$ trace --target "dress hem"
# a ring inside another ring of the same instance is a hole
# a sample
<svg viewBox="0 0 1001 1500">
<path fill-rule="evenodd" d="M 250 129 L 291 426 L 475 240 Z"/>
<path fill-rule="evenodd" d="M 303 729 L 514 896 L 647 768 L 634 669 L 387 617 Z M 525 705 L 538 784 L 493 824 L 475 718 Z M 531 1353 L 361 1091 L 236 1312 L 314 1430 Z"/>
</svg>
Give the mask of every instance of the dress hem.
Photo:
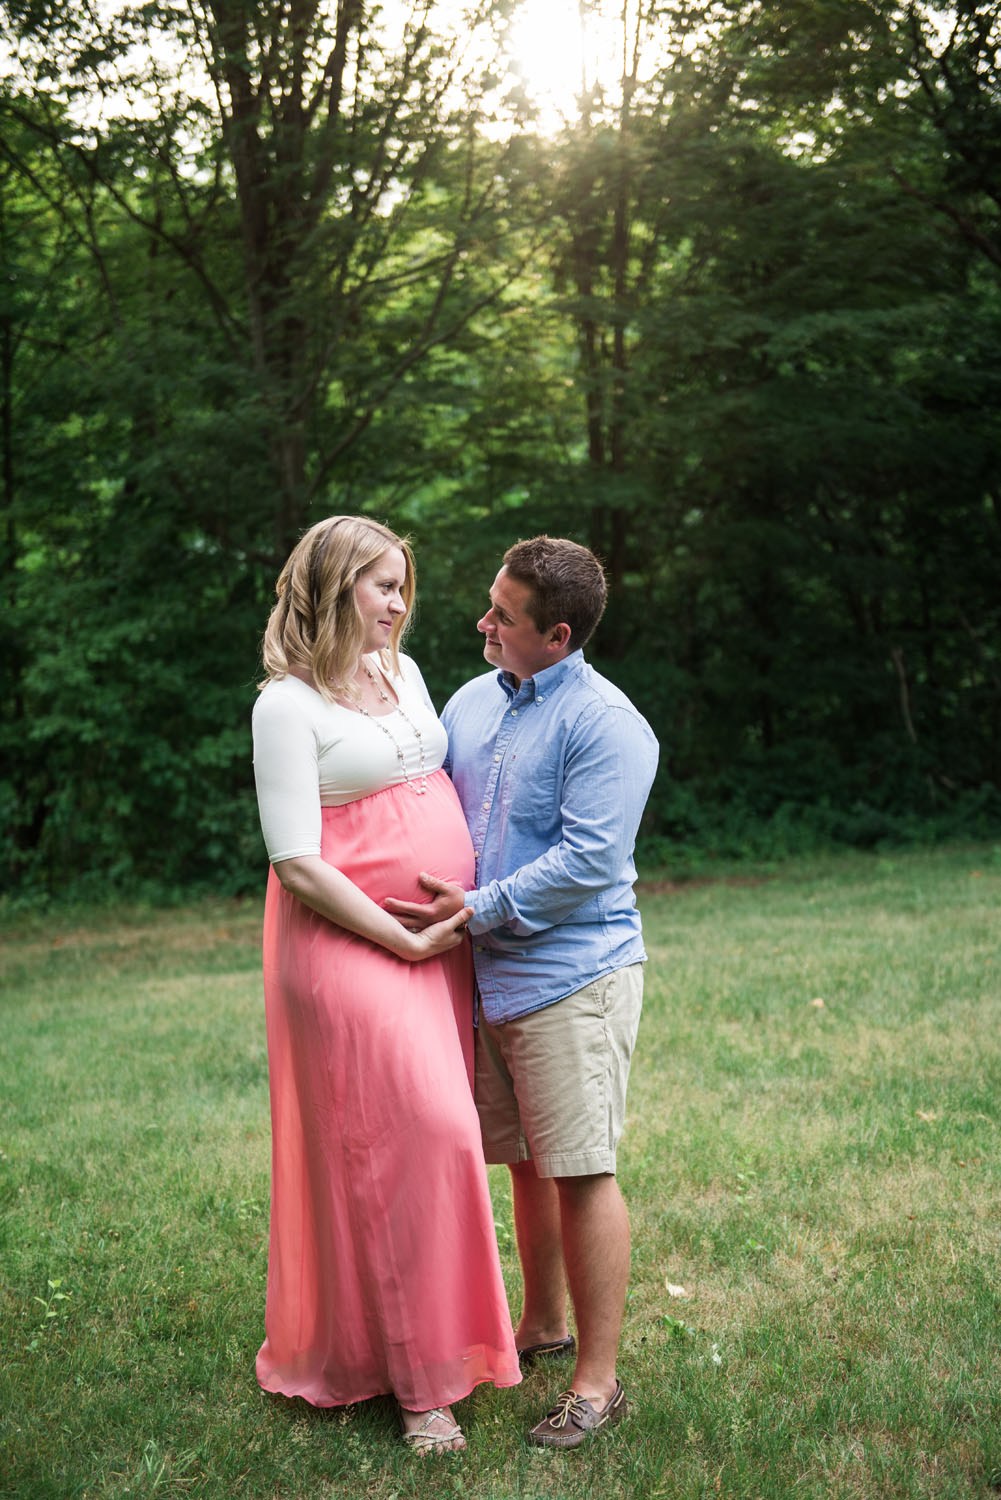
<svg viewBox="0 0 1001 1500">
<path fill-rule="evenodd" d="M 376 1390 L 350 1398 L 325 1401 L 316 1400 L 302 1391 L 267 1386 L 258 1380 L 259 1387 L 264 1394 L 281 1396 L 287 1399 L 302 1399 L 315 1408 L 322 1410 L 336 1409 L 383 1397 L 399 1399 L 392 1390 Z M 513 1379 L 502 1379 L 489 1376 L 482 1377 L 460 1393 L 439 1398 L 435 1405 L 449 1405 L 467 1398 L 479 1385 L 492 1384 L 499 1389 L 513 1388 L 522 1382 L 520 1371 Z M 432 1410 L 433 1406 L 419 1410 Z M 405 1408 L 410 1411 L 418 1408 Z"/>
</svg>

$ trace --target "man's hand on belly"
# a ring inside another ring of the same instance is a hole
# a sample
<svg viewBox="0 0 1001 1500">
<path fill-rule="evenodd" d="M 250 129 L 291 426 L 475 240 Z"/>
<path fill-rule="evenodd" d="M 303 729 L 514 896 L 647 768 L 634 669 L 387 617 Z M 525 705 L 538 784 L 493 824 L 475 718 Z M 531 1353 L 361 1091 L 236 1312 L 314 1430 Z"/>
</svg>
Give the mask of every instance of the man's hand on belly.
<svg viewBox="0 0 1001 1500">
<path fill-rule="evenodd" d="M 421 871 L 419 878 L 421 886 L 433 894 L 428 902 L 407 902 L 388 897 L 384 902 L 384 908 L 409 930 L 422 930 L 426 927 L 455 915 L 465 904 L 463 888 L 457 884 Z"/>
</svg>

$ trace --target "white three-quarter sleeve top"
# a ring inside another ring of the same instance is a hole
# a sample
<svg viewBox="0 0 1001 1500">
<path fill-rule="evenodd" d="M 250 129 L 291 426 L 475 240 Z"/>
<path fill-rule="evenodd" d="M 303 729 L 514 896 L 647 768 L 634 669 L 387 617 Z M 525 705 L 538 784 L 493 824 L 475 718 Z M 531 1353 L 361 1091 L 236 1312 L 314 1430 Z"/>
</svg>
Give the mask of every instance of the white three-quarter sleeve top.
<svg viewBox="0 0 1001 1500">
<path fill-rule="evenodd" d="M 318 855 L 321 850 L 321 807 L 343 805 L 409 779 L 415 781 L 440 769 L 446 755 L 447 741 L 415 662 L 401 655 L 401 677 L 388 676 L 400 705 L 378 720 L 331 702 L 294 675 L 269 681 L 260 693 L 253 709 L 254 769 L 262 831 L 271 864 L 304 855 Z M 386 676 L 375 653 L 367 658 L 374 672 Z M 411 725 L 420 730 L 420 743 Z"/>
</svg>

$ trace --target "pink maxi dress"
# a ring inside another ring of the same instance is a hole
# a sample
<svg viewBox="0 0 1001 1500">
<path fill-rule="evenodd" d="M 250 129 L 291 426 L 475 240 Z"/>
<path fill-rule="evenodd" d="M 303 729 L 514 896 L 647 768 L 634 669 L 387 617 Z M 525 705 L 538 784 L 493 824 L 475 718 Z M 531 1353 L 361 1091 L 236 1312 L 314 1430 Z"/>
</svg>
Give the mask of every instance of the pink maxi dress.
<svg viewBox="0 0 1001 1500">
<path fill-rule="evenodd" d="M 314 913 L 283 889 L 272 868 L 267 889 L 263 950 L 273 1138 L 272 1191 L 265 1341 L 255 1363 L 260 1386 L 326 1408 L 392 1392 L 406 1408 L 420 1411 L 460 1399 L 482 1381 L 511 1386 L 521 1379 L 497 1251 L 491 1202 L 472 1092 L 472 964 L 468 942 L 439 958 L 410 964 Z M 322 808 L 322 858 L 338 867 L 379 904 L 388 895 L 421 900 L 416 874 L 423 869 L 472 885 L 473 854 L 465 822 L 449 778 L 441 769 L 428 777 L 425 796 L 403 783 L 339 806 Z"/>
</svg>

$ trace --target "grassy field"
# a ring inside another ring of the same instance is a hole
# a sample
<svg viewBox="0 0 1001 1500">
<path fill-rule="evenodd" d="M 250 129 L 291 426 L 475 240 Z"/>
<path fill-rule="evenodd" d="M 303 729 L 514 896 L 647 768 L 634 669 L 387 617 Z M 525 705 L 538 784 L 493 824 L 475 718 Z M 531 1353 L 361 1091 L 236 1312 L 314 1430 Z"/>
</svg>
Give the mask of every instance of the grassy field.
<svg viewBox="0 0 1001 1500">
<path fill-rule="evenodd" d="M 792 864 L 762 877 L 675 887 L 651 878 L 640 888 L 651 960 L 620 1175 L 634 1218 L 634 1271 L 620 1368 L 633 1416 L 594 1445 L 569 1455 L 531 1450 L 522 1438 L 560 1379 L 538 1371 L 512 1392 L 481 1388 L 459 1408 L 470 1444 L 466 1456 L 422 1465 L 402 1449 L 389 1400 L 326 1414 L 258 1392 L 252 1362 L 262 1335 L 268 1192 L 266 1060 L 258 965 L 259 910 L 251 906 L 19 919 L 3 931 L 0 1031 L 0 1495 L 25 1500 L 113 1497 L 473 1497 L 477 1500 L 584 1500 L 591 1497 L 988 1497 L 1001 1493 L 1001 946 L 998 942 L 1001 851 L 981 848 Z M 493 1175 L 500 1243 L 513 1301 L 519 1288 L 505 1174 Z"/>
</svg>

